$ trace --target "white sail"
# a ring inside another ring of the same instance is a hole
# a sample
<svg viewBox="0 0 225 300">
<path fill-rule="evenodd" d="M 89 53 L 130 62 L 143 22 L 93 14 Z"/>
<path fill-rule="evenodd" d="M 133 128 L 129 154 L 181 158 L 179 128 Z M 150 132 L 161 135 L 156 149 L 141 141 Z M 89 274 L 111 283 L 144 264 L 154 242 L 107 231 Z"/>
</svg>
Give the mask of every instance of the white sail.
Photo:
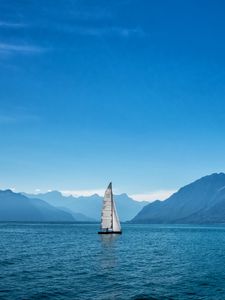
<svg viewBox="0 0 225 300">
<path fill-rule="evenodd" d="M 121 231 L 121 227 L 119 219 L 117 213 L 115 202 L 113 200 L 113 223 L 112 221 L 113 225 L 113 231 Z"/>
<path fill-rule="evenodd" d="M 113 199 L 112 187 L 112 183 L 111 182 L 105 192 L 103 203 L 103 206 L 101 218 L 101 228 L 103 232 L 109 232 L 107 233 L 113 232 L 111 233 L 116 232 L 121 233 L 121 228 L 119 219 L 117 214 L 116 207 L 115 203 Z"/>
<path fill-rule="evenodd" d="M 103 203 L 103 206 L 101 220 L 101 228 L 104 229 L 108 229 L 112 230 L 113 220 L 112 216 L 113 206 L 112 191 L 112 187 L 111 182 L 105 192 Z"/>
</svg>

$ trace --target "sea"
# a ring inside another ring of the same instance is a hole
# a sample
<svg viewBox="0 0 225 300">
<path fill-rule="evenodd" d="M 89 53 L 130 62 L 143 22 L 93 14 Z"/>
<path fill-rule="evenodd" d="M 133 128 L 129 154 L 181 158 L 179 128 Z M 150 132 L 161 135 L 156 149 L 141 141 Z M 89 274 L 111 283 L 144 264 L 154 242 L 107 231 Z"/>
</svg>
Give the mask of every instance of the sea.
<svg viewBox="0 0 225 300">
<path fill-rule="evenodd" d="M 0 223 L 0 299 L 13 300 L 52 299 L 56 300 L 71 299 L 87 300 L 100 299 L 158 299 L 218 299 L 225 300 L 225 226 L 216 225 L 212 226 L 178 225 L 154 225 L 122 224 L 123 230 L 122 235 L 97 235 L 99 224 L 51 223 Z"/>
</svg>

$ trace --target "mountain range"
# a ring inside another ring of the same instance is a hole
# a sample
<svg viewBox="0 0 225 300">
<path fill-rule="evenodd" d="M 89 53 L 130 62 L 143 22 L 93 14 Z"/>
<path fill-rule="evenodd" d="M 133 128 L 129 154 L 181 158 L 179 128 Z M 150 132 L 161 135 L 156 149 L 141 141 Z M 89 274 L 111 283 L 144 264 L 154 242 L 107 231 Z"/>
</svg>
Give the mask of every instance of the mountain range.
<svg viewBox="0 0 225 300">
<path fill-rule="evenodd" d="M 61 210 L 49 204 L 42 200 L 35 198 L 31 199 L 19 193 L 15 193 L 10 190 L 6 190 L 4 191 L 0 191 L 0 221 L 11 221 L 44 222 L 48 221 L 55 222 L 62 221 L 71 222 L 75 221 L 74 217 L 69 213 Z"/>
<path fill-rule="evenodd" d="M 120 220 L 135 223 L 153 223 L 157 224 L 184 223 L 195 223 L 199 224 L 208 223 L 225 223 L 225 173 L 214 173 L 214 174 L 203 177 L 183 187 L 167 199 L 163 201 L 157 200 L 151 203 L 141 202 L 137 202 L 125 194 L 115 195 L 115 199 Z M 17 221 L 58 222 L 60 221 L 65 222 L 84 221 L 82 222 L 100 221 L 100 218 L 103 198 L 96 194 L 88 197 L 74 197 L 72 196 L 66 197 L 57 191 L 34 195 L 15 193 L 10 190 L 0 191 L 0 221 Z"/>
<path fill-rule="evenodd" d="M 103 197 L 96 194 L 89 196 L 73 197 L 75 196 L 63 196 L 61 192 L 56 191 L 52 191 L 47 193 L 31 194 L 24 194 L 30 198 L 36 198 L 41 199 L 54 206 L 61 209 L 73 214 L 75 219 L 80 221 L 99 221 L 101 216 L 101 211 L 102 207 Z M 132 219 L 148 202 L 144 201 L 140 202 L 134 200 L 125 193 L 120 195 L 114 195 L 115 200 L 118 213 L 121 221 L 128 221 Z M 82 220 L 79 218 L 78 214 L 84 219 Z"/>
<path fill-rule="evenodd" d="M 136 223 L 201 223 L 225 223 L 225 173 L 214 173 L 214 174 L 206 176 L 194 182 L 183 187 L 167 199 L 163 201 L 157 200 L 147 205 L 133 218 L 131 222 Z"/>
<path fill-rule="evenodd" d="M 77 198 L 72 196 L 66 197 L 57 191 L 50 192 L 43 194 L 30 195 L 25 193 L 15 193 L 9 189 L 4 191 L 0 191 L 0 221 L 36 221 L 40 222 L 51 221 L 75 222 L 73 221 L 84 222 L 99 222 L 100 220 L 103 198 L 96 194 L 88 197 L 79 197 Z M 138 202 L 132 199 L 125 194 L 115 196 L 119 215 L 121 221 L 127 221 L 134 217 L 142 208 L 148 202 Z"/>
</svg>

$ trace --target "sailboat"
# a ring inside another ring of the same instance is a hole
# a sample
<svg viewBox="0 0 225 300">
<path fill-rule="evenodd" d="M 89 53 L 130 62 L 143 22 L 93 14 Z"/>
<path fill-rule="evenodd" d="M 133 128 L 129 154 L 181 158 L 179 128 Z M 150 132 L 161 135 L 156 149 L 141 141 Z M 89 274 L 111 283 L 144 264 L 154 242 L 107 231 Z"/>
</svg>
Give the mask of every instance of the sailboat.
<svg viewBox="0 0 225 300">
<path fill-rule="evenodd" d="M 107 188 L 104 195 L 102 212 L 101 217 L 101 227 L 99 232 L 97 233 L 102 234 L 122 234 L 120 222 L 117 214 L 115 202 L 113 198 L 112 188 L 112 184 L 111 181 Z"/>
</svg>

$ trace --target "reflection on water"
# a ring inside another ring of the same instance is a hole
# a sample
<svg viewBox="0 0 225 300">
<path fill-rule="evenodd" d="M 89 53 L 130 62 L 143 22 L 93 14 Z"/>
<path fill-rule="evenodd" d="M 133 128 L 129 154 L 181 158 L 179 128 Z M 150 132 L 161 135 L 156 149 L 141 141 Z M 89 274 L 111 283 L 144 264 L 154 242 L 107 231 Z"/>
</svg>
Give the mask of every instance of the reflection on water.
<svg viewBox="0 0 225 300">
<path fill-rule="evenodd" d="M 118 239 L 120 235 L 116 234 L 103 234 L 99 235 L 100 237 L 101 243 L 103 247 L 113 247 L 115 243 Z"/>
<path fill-rule="evenodd" d="M 102 234 L 101 236 L 100 234 L 100 238 L 102 249 L 101 247 L 100 264 L 101 268 L 106 271 L 111 269 L 115 267 L 117 264 L 117 258 L 118 260 L 117 253 L 117 243 L 120 237 L 120 235 L 116 234 Z"/>
</svg>

